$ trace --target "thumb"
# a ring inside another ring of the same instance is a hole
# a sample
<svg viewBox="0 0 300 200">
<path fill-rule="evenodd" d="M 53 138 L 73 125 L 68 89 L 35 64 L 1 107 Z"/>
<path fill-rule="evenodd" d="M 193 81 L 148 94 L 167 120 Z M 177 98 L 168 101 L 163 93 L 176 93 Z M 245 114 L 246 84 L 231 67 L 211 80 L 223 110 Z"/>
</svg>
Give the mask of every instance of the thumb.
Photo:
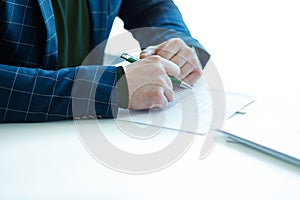
<svg viewBox="0 0 300 200">
<path fill-rule="evenodd" d="M 142 59 L 152 55 L 155 55 L 157 52 L 157 47 L 159 46 L 150 46 L 141 51 L 140 55 L 140 59 Z"/>
</svg>

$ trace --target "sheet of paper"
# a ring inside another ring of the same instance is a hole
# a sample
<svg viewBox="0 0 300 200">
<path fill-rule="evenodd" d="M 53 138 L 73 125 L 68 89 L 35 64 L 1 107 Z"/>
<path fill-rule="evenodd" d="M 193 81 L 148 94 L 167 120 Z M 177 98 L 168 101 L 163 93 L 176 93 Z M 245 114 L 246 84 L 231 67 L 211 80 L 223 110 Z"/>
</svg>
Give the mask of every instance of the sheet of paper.
<svg viewBox="0 0 300 200">
<path fill-rule="evenodd" d="M 168 129 L 179 130 L 192 133 L 205 134 L 210 130 L 213 115 L 218 114 L 219 113 L 213 112 L 215 107 L 212 102 L 212 92 L 218 93 L 218 91 L 209 90 L 204 80 L 200 78 L 200 81 L 190 89 L 175 88 L 175 101 L 169 104 L 167 108 L 163 110 L 152 109 L 140 111 L 127 110 L 123 109 L 119 109 L 118 120 L 138 123 L 139 124 L 168 128 Z M 243 94 L 231 92 L 225 92 L 225 102 L 220 102 L 225 104 L 225 114 L 224 119 L 228 118 L 241 109 L 255 100 L 255 97 Z"/>
</svg>

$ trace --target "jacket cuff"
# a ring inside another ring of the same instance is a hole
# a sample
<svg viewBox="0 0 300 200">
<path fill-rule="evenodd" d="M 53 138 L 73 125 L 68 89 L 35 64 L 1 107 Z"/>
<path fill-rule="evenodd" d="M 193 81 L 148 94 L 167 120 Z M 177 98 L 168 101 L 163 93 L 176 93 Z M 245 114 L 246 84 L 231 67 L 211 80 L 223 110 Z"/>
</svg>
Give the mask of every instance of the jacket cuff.
<svg viewBox="0 0 300 200">
<path fill-rule="evenodd" d="M 193 46 L 192 47 L 193 49 L 200 62 L 202 70 L 204 69 L 206 65 L 210 58 L 210 54 L 205 50 L 201 48 Z"/>
<path fill-rule="evenodd" d="M 117 103 L 118 107 L 126 109 L 128 108 L 129 100 L 129 94 L 127 81 L 124 69 L 122 69 L 124 68 L 120 66 L 118 67 L 117 68 Z"/>
<path fill-rule="evenodd" d="M 113 66 L 92 66 L 87 67 L 83 66 L 78 67 L 72 86 L 71 99 L 72 97 L 72 113 L 73 117 L 85 118 L 85 116 L 96 116 L 99 118 L 109 118 L 116 117 L 118 112 L 117 97 L 117 90 L 116 83 L 117 77 L 116 68 Z"/>
</svg>

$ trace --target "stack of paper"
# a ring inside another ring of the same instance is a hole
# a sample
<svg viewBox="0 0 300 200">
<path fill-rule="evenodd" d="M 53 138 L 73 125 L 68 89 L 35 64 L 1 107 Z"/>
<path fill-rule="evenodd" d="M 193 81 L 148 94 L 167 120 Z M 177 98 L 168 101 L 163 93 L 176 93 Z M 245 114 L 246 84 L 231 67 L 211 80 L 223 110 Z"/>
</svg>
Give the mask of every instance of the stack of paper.
<svg viewBox="0 0 300 200">
<path fill-rule="evenodd" d="M 132 122 L 145 125 L 149 125 L 159 127 L 163 127 L 168 129 L 179 130 L 186 132 L 200 134 L 205 134 L 210 130 L 213 116 L 216 115 L 224 120 L 232 116 L 238 111 L 255 100 L 255 97 L 239 93 L 210 90 L 203 79 L 200 79 L 200 81 L 190 89 L 175 88 L 175 101 L 170 103 L 166 109 L 162 110 L 153 109 L 140 111 L 136 111 L 121 109 L 120 108 L 117 120 Z M 213 98 L 222 98 L 217 101 L 213 101 Z M 216 106 L 216 102 L 219 104 L 223 104 L 224 106 L 220 105 Z M 225 100 L 221 97 L 225 95 Z"/>
</svg>

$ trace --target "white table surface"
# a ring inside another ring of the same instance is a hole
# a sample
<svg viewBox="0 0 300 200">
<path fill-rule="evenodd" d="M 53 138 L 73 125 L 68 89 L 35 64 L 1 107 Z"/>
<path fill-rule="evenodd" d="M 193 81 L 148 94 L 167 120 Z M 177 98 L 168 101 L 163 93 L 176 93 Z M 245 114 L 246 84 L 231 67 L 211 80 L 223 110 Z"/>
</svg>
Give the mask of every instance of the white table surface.
<svg viewBox="0 0 300 200">
<path fill-rule="evenodd" d="M 238 144 L 228 143 L 222 137 L 209 156 L 202 160 L 198 160 L 203 136 L 197 136 L 193 144 L 183 157 L 172 165 L 160 171 L 154 173 L 138 175 L 127 174 L 118 172 L 104 166 L 94 159 L 86 150 L 81 143 L 73 121 L 32 124 L 2 124 L 0 128 L 0 199 L 127 199 L 241 199 L 299 199 L 300 169 Z M 111 126 L 111 120 L 104 120 L 99 123 L 106 129 Z M 173 133 L 164 132 L 167 138 Z M 108 134 L 116 134 L 116 132 L 108 132 Z"/>
</svg>

